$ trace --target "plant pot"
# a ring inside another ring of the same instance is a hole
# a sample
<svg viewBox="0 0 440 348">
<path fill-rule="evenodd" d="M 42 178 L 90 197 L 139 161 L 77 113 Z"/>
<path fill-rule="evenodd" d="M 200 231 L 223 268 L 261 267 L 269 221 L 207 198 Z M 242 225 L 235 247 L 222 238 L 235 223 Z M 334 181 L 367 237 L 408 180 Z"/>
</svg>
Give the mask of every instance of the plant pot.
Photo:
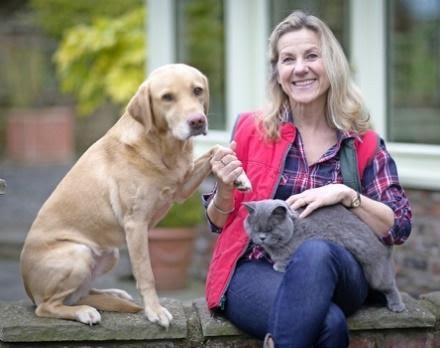
<svg viewBox="0 0 440 348">
<path fill-rule="evenodd" d="M 9 159 L 23 163 L 32 164 L 41 164 L 64 163 L 71 161 L 74 157 L 74 113 L 72 108 L 61 106 L 51 107 L 29 109 L 14 109 L 10 111 L 7 117 L 6 132 L 6 155 Z"/>
<path fill-rule="evenodd" d="M 149 241 L 150 257 L 157 290 L 173 290 L 182 289 L 186 287 L 189 269 L 191 264 L 192 256 L 194 248 L 194 243 L 197 233 L 197 228 L 156 228 L 149 231 Z"/>
</svg>

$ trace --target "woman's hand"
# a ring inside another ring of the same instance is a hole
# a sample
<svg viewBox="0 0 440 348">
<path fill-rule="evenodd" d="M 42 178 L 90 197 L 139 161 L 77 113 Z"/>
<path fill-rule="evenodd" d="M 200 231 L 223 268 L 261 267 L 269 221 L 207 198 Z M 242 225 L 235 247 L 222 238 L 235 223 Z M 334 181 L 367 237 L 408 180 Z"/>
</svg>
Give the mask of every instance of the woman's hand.
<svg viewBox="0 0 440 348">
<path fill-rule="evenodd" d="M 228 217 L 229 213 L 234 210 L 234 182 L 243 172 L 242 163 L 238 160 L 234 151 L 237 144 L 233 141 L 230 145 L 230 147 L 219 147 L 211 159 L 211 165 L 213 174 L 217 177 L 217 189 L 215 194 L 207 208 L 207 213 L 212 223 L 219 227 L 223 227 Z"/>
<path fill-rule="evenodd" d="M 341 203 L 346 206 L 350 206 L 352 200 L 356 195 L 355 191 L 347 186 L 342 184 L 330 184 L 321 187 L 307 190 L 302 192 L 302 193 L 290 196 L 286 201 L 294 210 L 304 207 L 306 207 L 300 215 L 300 219 L 310 215 L 315 210 L 321 207 Z"/>
<path fill-rule="evenodd" d="M 223 186 L 229 188 L 232 190 L 234 186 L 234 182 L 243 172 L 242 163 L 238 160 L 234 151 L 236 146 L 235 141 L 232 141 L 229 148 L 227 147 L 219 147 L 219 148 L 214 155 L 211 160 L 211 165 L 213 174 L 217 177 L 219 186 Z"/>
<path fill-rule="evenodd" d="M 305 206 L 304 211 L 300 214 L 300 218 L 304 218 L 320 207 L 341 203 L 347 207 L 350 207 L 353 200 L 357 195 L 356 191 L 343 184 L 330 184 L 317 188 L 307 190 L 299 194 L 290 196 L 286 201 L 294 210 Z M 352 209 L 353 213 L 359 217 L 363 221 L 380 237 L 385 237 L 392 226 L 394 222 L 394 213 L 391 208 L 383 203 L 376 201 L 365 196 L 361 196 L 361 204 L 358 208 Z"/>
</svg>

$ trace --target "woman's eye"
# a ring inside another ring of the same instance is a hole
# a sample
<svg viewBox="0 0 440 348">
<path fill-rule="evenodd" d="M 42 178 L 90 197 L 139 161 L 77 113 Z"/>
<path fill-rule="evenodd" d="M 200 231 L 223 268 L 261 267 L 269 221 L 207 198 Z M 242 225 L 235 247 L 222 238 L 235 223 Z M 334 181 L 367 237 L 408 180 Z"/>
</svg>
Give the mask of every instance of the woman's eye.
<svg viewBox="0 0 440 348">
<path fill-rule="evenodd" d="M 286 57 L 281 59 L 282 63 L 286 64 L 294 62 L 294 58 L 290 57 Z"/>
<path fill-rule="evenodd" d="M 309 60 L 314 60 L 318 58 L 319 57 L 318 54 L 314 53 L 311 53 L 309 54 L 305 57 Z"/>
</svg>

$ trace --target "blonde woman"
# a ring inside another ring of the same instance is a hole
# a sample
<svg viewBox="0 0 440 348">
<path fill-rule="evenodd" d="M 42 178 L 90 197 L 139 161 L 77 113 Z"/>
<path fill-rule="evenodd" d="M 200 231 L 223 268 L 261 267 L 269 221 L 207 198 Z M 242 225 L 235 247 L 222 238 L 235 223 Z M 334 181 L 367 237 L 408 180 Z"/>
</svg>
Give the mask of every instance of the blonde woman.
<svg viewBox="0 0 440 348">
<path fill-rule="evenodd" d="M 399 183 L 395 164 L 381 139 L 368 128 L 368 114 L 360 93 L 351 78 L 347 60 L 339 44 L 326 24 L 316 17 L 295 11 L 275 27 L 271 35 L 269 47 L 271 74 L 269 84 L 271 102 L 267 111 L 262 113 L 247 113 L 240 115 L 235 128 L 231 147 L 219 150 L 212 160 L 212 167 L 217 180 L 216 190 L 205 196 L 208 217 L 213 230 L 220 233 L 216 245 L 207 277 L 206 295 L 209 308 L 223 314 L 240 329 L 258 338 L 266 338 L 266 345 L 280 347 L 348 347 L 348 333 L 346 317 L 359 309 L 366 299 L 369 287 L 359 264 L 349 251 L 328 241 L 312 240 L 304 242 L 291 258 L 285 273 L 274 271 L 269 257 L 258 247 L 250 243 L 242 226 L 247 212 L 241 202 L 272 198 L 285 199 L 294 209 L 305 208 L 301 216 L 305 217 L 319 207 L 341 203 L 369 225 L 383 243 L 389 245 L 403 243 L 411 232 L 411 212 L 407 198 Z M 347 142 L 352 142 L 357 152 L 357 163 L 350 164 L 358 169 L 357 186 L 347 184 L 341 168 L 341 152 Z M 233 181 L 244 169 L 251 180 L 254 191 L 244 194 L 233 190 Z"/>
</svg>

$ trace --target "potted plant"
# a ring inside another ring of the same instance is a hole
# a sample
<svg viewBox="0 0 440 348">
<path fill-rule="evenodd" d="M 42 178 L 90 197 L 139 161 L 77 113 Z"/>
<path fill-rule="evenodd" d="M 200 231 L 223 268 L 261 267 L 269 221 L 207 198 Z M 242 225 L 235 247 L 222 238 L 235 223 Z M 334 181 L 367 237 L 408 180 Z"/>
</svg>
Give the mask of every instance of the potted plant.
<svg viewBox="0 0 440 348">
<path fill-rule="evenodd" d="M 126 104 L 144 78 L 145 72 L 145 3 L 141 0 L 130 0 L 118 2 L 78 0 L 73 7 L 69 0 L 30 0 L 29 19 L 20 28 L 11 30 L 11 44 L 0 47 L 0 54 L 7 64 L 0 67 L 1 85 L 6 85 L 7 96 L 0 87 L 0 104 L 6 99 L 7 104 L 14 107 L 7 117 L 6 132 L 6 153 L 9 158 L 27 162 L 47 162 L 60 161 L 74 157 L 73 140 L 75 115 L 90 115 L 104 105 L 112 104 L 122 106 Z M 53 108 L 48 106 L 59 106 L 61 98 L 58 92 L 58 82 L 62 91 L 75 98 L 75 108 Z M 54 17 L 53 10 L 65 6 L 67 10 Z M 10 46 L 20 46 L 12 52 L 8 51 Z M 15 91 L 12 96 L 9 91 Z"/>
<path fill-rule="evenodd" d="M 165 217 L 156 227 L 149 231 L 149 239 L 150 257 L 157 289 L 162 290 L 170 290 L 181 289 L 185 287 L 188 274 L 191 263 L 195 240 L 200 226 L 204 221 L 204 210 L 201 203 L 200 195 L 196 192 L 183 203 L 174 205 Z"/>
<path fill-rule="evenodd" d="M 5 111 L 6 156 L 10 159 L 25 163 L 58 162 L 65 162 L 73 158 L 74 150 L 73 124 L 74 118 L 73 108 L 69 106 L 68 101 L 59 94 L 54 76 L 54 66 L 50 60 L 55 48 L 55 42 L 38 31 L 32 23 L 31 19 L 24 17 L 20 20 L 10 21 L 7 31 L 2 34 L 4 40 L 7 44 L 0 46 L 0 54 L 5 62 L 0 69 L 2 88 L 1 104 Z"/>
</svg>

